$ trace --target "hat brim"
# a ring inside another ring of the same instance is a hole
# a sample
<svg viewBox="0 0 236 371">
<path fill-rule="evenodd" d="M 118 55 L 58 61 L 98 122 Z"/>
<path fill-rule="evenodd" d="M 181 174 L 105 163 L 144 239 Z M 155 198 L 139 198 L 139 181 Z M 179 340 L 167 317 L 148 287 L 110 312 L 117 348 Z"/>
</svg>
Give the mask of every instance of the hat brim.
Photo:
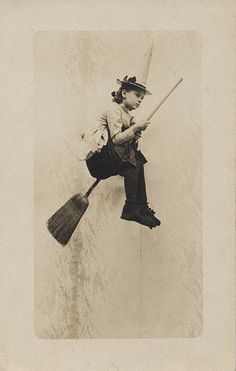
<svg viewBox="0 0 236 371">
<path fill-rule="evenodd" d="M 135 88 L 139 89 L 145 92 L 146 95 L 152 95 L 152 93 L 145 88 L 147 87 L 140 85 L 141 84 L 131 82 L 126 80 L 122 80 L 116 79 L 116 81 L 119 85 L 126 84 L 134 87 Z"/>
</svg>

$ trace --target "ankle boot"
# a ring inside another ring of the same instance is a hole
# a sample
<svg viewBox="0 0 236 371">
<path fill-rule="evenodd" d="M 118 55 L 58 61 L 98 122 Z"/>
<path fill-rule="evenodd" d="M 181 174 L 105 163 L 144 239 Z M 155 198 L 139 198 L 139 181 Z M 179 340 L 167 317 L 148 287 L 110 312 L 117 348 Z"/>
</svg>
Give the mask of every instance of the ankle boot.
<svg viewBox="0 0 236 371">
<path fill-rule="evenodd" d="M 140 212 L 142 215 L 146 215 L 150 217 L 155 221 L 157 227 L 158 226 L 161 224 L 161 221 L 157 218 L 154 216 L 155 212 L 155 211 L 148 206 L 148 203 L 144 203 L 146 204 L 141 204 L 140 208 Z"/>
<path fill-rule="evenodd" d="M 153 218 L 147 215 L 141 214 L 140 211 L 140 206 L 136 203 L 130 204 L 132 203 L 126 203 L 123 208 L 121 219 L 132 221 L 135 221 L 150 228 L 152 228 L 156 226 L 157 225 Z"/>
</svg>

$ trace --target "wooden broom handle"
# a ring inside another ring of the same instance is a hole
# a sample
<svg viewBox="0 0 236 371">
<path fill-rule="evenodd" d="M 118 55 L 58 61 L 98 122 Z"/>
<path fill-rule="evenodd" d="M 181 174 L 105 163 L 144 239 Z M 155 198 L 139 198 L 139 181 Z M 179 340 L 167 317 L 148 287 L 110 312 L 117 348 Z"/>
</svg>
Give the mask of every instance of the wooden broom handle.
<svg viewBox="0 0 236 371">
<path fill-rule="evenodd" d="M 90 195 L 93 190 L 97 185 L 100 181 L 102 179 L 96 179 L 96 180 L 88 190 L 84 196 L 87 197 Z"/>
<path fill-rule="evenodd" d="M 177 87 L 183 80 L 183 78 L 181 78 L 170 91 L 162 100 L 153 110 L 149 116 L 147 117 L 146 121 L 150 121 L 150 120 L 152 117 L 156 112 L 169 96 Z"/>
</svg>

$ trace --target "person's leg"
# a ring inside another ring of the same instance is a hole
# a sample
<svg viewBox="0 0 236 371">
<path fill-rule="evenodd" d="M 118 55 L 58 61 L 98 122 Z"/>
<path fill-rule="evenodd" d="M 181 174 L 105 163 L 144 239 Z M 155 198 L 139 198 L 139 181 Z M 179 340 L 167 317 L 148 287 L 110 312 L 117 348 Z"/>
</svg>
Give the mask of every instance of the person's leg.
<svg viewBox="0 0 236 371">
<path fill-rule="evenodd" d="M 151 209 L 148 205 L 147 198 L 146 186 L 144 172 L 144 166 L 142 165 L 140 165 L 138 175 L 137 194 L 137 199 L 140 205 L 140 210 L 141 214 L 149 216 L 153 218 L 157 225 L 160 225 L 161 223 L 159 219 L 158 219 L 154 216 L 155 212 L 155 211 Z"/>
<path fill-rule="evenodd" d="M 151 228 L 157 225 L 150 216 L 146 215 L 142 215 L 140 212 L 140 205 L 137 199 L 137 189 L 138 185 L 139 167 L 127 166 L 125 170 L 122 171 L 122 176 L 124 176 L 124 183 L 126 199 L 125 204 L 123 208 L 121 218 L 127 220 L 135 221 L 142 224 L 150 227 Z"/>
<path fill-rule="evenodd" d="M 137 202 L 137 191 L 138 179 L 139 169 L 136 167 L 132 166 L 125 171 L 124 176 L 124 184 L 126 199 L 126 203 L 128 203 L 133 204 Z"/>
<path fill-rule="evenodd" d="M 146 186 L 144 172 L 144 166 L 141 164 L 139 167 L 138 177 L 137 182 L 137 199 L 141 205 L 143 205 L 147 204 L 147 197 Z"/>
</svg>

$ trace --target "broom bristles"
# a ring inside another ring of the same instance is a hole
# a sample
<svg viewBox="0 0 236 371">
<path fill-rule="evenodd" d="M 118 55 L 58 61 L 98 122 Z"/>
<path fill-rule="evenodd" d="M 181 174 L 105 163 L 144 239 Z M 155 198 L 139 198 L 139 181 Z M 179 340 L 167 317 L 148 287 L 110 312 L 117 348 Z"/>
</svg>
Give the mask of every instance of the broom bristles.
<svg viewBox="0 0 236 371">
<path fill-rule="evenodd" d="M 47 227 L 49 231 L 56 240 L 64 247 L 69 241 L 80 220 L 87 208 L 89 203 L 87 198 L 80 194 L 76 194 L 70 199 L 51 217 L 49 219 L 47 223 Z"/>
</svg>

